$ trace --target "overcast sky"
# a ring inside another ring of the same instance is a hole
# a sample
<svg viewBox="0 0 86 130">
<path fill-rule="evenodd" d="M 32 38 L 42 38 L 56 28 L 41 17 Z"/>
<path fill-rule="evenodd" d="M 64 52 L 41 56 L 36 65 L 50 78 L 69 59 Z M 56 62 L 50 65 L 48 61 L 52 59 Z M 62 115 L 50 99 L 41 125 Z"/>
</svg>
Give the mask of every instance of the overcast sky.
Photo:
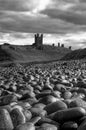
<svg viewBox="0 0 86 130">
<path fill-rule="evenodd" d="M 50 44 L 54 43 L 57 45 L 58 42 L 64 43 L 66 47 L 71 45 L 73 48 L 74 49 L 86 47 L 86 0 L 0 0 L 0 43 L 7 42 L 8 42 L 12 44 L 32 44 L 34 41 L 34 33 L 44 33 L 44 43 Z"/>
</svg>

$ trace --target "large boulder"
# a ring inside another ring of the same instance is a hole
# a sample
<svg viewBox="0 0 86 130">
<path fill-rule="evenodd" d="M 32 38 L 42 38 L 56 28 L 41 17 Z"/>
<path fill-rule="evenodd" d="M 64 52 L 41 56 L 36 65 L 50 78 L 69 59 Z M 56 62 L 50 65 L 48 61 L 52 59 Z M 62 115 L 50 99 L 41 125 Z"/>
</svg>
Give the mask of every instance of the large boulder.
<svg viewBox="0 0 86 130">
<path fill-rule="evenodd" d="M 1 109 L 0 112 L 0 130 L 13 130 L 14 126 L 13 128 L 13 124 L 9 113 L 6 109 Z"/>
<path fill-rule="evenodd" d="M 47 105 L 45 105 L 47 106 L 43 109 L 47 111 L 47 114 L 50 114 L 55 112 L 61 110 L 67 109 L 67 105 L 62 101 L 59 100 L 59 101 L 54 102 Z"/>
<path fill-rule="evenodd" d="M 49 118 L 60 123 L 70 121 L 75 121 L 86 115 L 86 112 L 84 108 L 80 107 L 74 107 L 76 108 L 72 108 L 56 111 L 58 112 L 53 113 L 48 116 Z"/>
</svg>

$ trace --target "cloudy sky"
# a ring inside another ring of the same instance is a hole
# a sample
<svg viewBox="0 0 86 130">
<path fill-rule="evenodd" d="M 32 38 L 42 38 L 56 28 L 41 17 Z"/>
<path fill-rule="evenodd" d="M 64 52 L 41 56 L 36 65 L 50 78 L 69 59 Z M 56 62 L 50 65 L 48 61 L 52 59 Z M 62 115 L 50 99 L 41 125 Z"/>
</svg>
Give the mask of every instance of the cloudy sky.
<svg viewBox="0 0 86 130">
<path fill-rule="evenodd" d="M 57 45 L 58 42 L 64 43 L 67 47 L 71 45 L 73 48 L 74 49 L 86 47 L 86 0 L 0 0 L 0 43 L 7 42 L 11 43 L 12 44 L 32 44 L 34 41 L 34 33 L 44 33 L 44 43 L 49 44 L 55 43 Z"/>
</svg>

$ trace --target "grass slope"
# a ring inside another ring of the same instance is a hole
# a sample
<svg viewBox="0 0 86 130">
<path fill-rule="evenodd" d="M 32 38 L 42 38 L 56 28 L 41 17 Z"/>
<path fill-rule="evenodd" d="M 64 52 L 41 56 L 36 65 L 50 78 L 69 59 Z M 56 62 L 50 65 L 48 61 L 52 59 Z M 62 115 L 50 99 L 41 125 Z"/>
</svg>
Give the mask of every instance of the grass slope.
<svg viewBox="0 0 86 130">
<path fill-rule="evenodd" d="M 60 46 L 60 48 L 47 45 L 44 45 L 44 49 L 42 50 L 38 50 L 29 45 L 24 46 L 10 45 L 4 45 L 4 44 L 0 46 L 0 47 L 3 52 L 4 55 L 4 51 L 6 53 L 8 57 L 8 61 L 19 62 L 39 62 L 48 61 L 52 61 L 61 59 L 64 55 L 70 52 L 70 50 L 66 48 L 61 48 Z M 2 55 L 0 55 L 0 57 L 2 60 L 3 61 L 7 61 L 7 58 L 4 58 L 3 60 Z"/>
<path fill-rule="evenodd" d="M 70 60 L 81 59 L 85 59 L 86 57 L 86 48 L 82 49 L 75 50 L 65 55 L 62 59 L 63 60 Z"/>
<path fill-rule="evenodd" d="M 0 62 L 3 61 L 12 61 L 12 59 L 10 53 L 9 53 L 2 49 L 1 45 L 0 48 Z"/>
</svg>

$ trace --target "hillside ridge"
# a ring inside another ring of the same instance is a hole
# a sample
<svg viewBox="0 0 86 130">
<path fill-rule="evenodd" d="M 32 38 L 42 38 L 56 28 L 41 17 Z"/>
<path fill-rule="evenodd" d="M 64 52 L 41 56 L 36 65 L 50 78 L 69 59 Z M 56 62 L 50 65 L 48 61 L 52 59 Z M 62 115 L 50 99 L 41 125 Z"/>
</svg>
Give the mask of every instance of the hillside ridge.
<svg viewBox="0 0 86 130">
<path fill-rule="evenodd" d="M 63 57 L 62 56 L 62 60 L 73 60 L 82 59 L 86 59 L 86 48 L 82 49 L 80 49 L 72 51 L 68 53 Z"/>
<path fill-rule="evenodd" d="M 37 62 L 52 61 L 61 59 L 64 55 L 65 55 L 70 52 L 72 51 L 67 48 L 58 47 L 54 46 L 55 47 L 48 45 L 43 45 L 43 50 L 39 50 L 30 45 L 15 45 L 7 44 L 3 44 L 1 45 L 0 46 L 0 61 L 4 62 L 5 61 L 21 62 Z"/>
</svg>

